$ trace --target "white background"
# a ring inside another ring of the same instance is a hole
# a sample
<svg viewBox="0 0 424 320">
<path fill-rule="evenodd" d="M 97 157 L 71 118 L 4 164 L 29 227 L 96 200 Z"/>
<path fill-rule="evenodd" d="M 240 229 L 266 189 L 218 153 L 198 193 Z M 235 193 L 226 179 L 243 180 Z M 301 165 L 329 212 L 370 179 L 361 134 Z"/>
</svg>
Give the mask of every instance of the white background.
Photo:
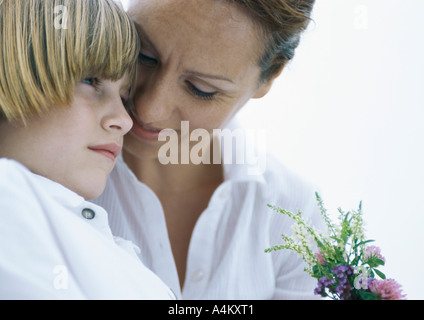
<svg viewBox="0 0 424 320">
<path fill-rule="evenodd" d="M 424 299 L 423 285 L 424 239 L 424 132 L 424 21 L 422 17 L 424 10 L 424 0 L 317 0 L 314 12 L 314 22 L 305 34 L 294 59 L 276 82 L 271 92 L 263 99 L 251 101 L 239 114 L 249 128 L 266 129 L 268 133 L 267 147 L 288 166 L 318 186 L 327 209 L 335 213 L 338 207 L 348 210 L 357 208 L 362 200 L 367 237 L 375 240 L 386 259 L 386 266 L 381 269 L 390 278 L 394 278 L 402 285 L 409 299 Z"/>
</svg>

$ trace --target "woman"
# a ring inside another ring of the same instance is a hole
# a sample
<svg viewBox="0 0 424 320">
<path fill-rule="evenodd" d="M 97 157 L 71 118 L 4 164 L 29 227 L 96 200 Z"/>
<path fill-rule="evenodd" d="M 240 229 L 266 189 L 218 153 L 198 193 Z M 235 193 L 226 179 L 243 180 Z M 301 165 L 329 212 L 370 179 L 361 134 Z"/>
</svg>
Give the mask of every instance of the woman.
<svg viewBox="0 0 424 320">
<path fill-rule="evenodd" d="M 129 17 L 111 0 L 0 0 L 0 178 L 0 299 L 168 299 L 174 297 L 164 283 L 140 262 L 133 244 L 112 235 L 104 209 L 87 201 L 100 195 L 121 149 L 124 135 L 132 128 L 132 122 L 124 106 L 135 83 L 135 65 L 139 48 L 137 34 Z M 57 23 L 57 7 L 67 12 L 67 19 Z"/>
<path fill-rule="evenodd" d="M 266 155 L 266 169 L 250 175 L 248 163 L 221 163 L 216 156 L 220 154 L 219 145 L 199 139 L 206 130 L 212 137 L 215 130 L 232 127 L 234 116 L 249 99 L 263 97 L 270 89 L 274 80 L 293 56 L 301 32 L 307 27 L 313 4 L 312 0 L 292 1 L 288 0 L 236 1 L 204 0 L 130 0 L 128 12 L 135 22 L 142 43 L 139 58 L 139 75 L 132 111 L 134 127 L 125 139 L 123 155 L 109 179 L 105 192 L 96 202 L 107 208 L 111 212 L 110 221 L 114 232 L 135 242 L 141 249 L 142 260 L 170 286 L 178 296 L 187 299 L 297 299 L 313 297 L 314 283 L 304 271 L 301 261 L 288 253 L 265 254 L 263 249 L 280 242 L 280 234 L 288 232 L 291 224 L 284 217 L 272 214 L 267 207 L 268 202 L 293 211 L 299 209 L 313 220 L 318 217 L 314 191 L 270 156 Z M 198 155 L 202 161 L 193 161 L 192 155 Z"/>
</svg>

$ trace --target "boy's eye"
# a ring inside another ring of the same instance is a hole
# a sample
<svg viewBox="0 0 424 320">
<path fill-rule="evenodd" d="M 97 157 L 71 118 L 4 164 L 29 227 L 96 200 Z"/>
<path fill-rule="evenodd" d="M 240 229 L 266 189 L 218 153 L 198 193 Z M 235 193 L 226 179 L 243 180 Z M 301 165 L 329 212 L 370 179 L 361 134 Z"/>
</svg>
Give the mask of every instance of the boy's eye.
<svg viewBox="0 0 424 320">
<path fill-rule="evenodd" d="M 92 77 L 94 78 L 86 78 L 81 81 L 83 83 L 89 85 L 94 86 L 98 85 L 100 81 L 96 78 Z"/>
</svg>

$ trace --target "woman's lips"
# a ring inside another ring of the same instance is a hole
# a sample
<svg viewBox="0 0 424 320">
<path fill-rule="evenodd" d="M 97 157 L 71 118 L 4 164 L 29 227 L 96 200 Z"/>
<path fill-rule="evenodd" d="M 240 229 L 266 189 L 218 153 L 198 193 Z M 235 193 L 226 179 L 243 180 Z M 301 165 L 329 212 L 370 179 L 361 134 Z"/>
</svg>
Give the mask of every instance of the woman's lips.
<svg viewBox="0 0 424 320">
<path fill-rule="evenodd" d="M 133 114 L 131 114 L 131 118 L 132 118 L 134 124 L 131 131 L 137 136 L 145 140 L 152 141 L 158 141 L 159 135 L 162 130 L 157 128 L 150 127 L 144 124 Z"/>
<path fill-rule="evenodd" d="M 116 159 L 119 155 L 121 151 L 122 147 L 119 145 L 115 143 L 111 143 L 107 144 L 98 145 L 90 147 L 89 148 L 89 149 L 104 156 L 113 161 L 117 160 Z"/>
</svg>

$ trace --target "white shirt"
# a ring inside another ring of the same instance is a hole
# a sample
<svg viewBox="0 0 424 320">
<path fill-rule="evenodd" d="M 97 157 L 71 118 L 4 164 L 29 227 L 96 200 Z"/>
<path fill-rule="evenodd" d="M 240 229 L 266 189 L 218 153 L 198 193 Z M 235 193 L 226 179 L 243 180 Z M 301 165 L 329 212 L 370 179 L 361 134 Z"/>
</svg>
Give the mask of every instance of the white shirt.
<svg viewBox="0 0 424 320">
<path fill-rule="evenodd" d="M 272 204 L 293 212 L 299 210 L 315 224 L 320 226 L 322 222 L 315 197 L 315 190 L 292 173 L 270 155 L 266 156 L 266 170 L 262 174 L 248 175 L 251 165 L 245 164 L 224 164 L 225 180 L 212 195 L 208 206 L 200 216 L 193 231 L 189 247 L 185 282 L 181 291 L 169 239 L 162 206 L 158 198 L 150 188 L 139 181 L 126 165 L 121 158 L 109 178 L 105 191 L 95 202 L 108 209 L 111 228 L 115 234 L 133 241 L 141 250 L 141 258 L 144 264 L 156 273 L 174 292 L 178 298 L 187 299 L 316 299 L 313 293 L 317 281 L 304 271 L 305 264 L 297 255 L 286 250 L 264 254 L 264 249 L 282 243 L 281 234 L 291 234 L 292 221 L 287 217 L 272 211 L 266 204 Z"/>
<path fill-rule="evenodd" d="M 130 242 L 113 236 L 110 229 L 106 211 L 59 184 L 43 177 L 34 174 L 18 162 L 2 158 L 0 165 L 0 299 L 120 299 L 168 299 L 174 296 L 163 282 L 140 262 L 135 251 L 135 246 Z"/>
</svg>

